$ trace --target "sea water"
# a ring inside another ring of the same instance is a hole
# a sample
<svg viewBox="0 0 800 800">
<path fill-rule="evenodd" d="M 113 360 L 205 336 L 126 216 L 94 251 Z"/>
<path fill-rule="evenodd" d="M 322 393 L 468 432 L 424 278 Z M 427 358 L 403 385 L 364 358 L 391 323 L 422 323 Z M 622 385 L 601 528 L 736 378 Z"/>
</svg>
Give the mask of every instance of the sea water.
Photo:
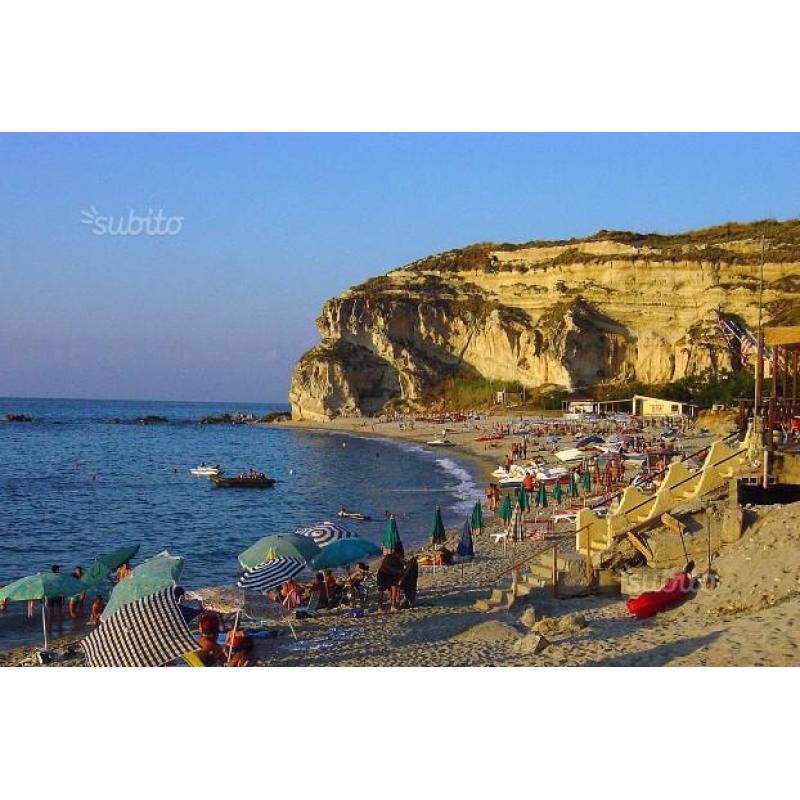
<svg viewBox="0 0 800 800">
<path fill-rule="evenodd" d="M 34 422 L 0 422 L 0 585 L 58 563 L 65 572 L 77 565 L 88 566 L 96 555 L 129 544 L 141 544 L 138 561 L 165 549 L 186 559 L 182 582 L 187 588 L 234 582 L 240 573 L 236 556 L 263 535 L 288 533 L 323 520 L 334 520 L 340 506 L 370 515 L 370 522 L 344 522 L 360 535 L 379 543 L 387 510 L 395 513 L 400 534 L 407 548 L 423 543 L 430 534 L 434 507 L 440 504 L 446 527 L 460 526 L 479 494 L 466 463 L 421 445 L 373 437 L 293 429 L 280 425 L 201 425 L 196 421 L 205 416 L 244 411 L 259 416 L 288 408 L 280 405 L 31 399 L 0 399 L 0 413 L 27 414 Z M 222 465 L 227 475 L 252 467 L 278 480 L 273 489 L 220 489 L 206 479 L 192 476 L 188 470 L 203 461 Z M 36 621 L 19 624 L 20 604 L 8 615 L 0 615 L 0 647 L 39 635 Z M 149 415 L 167 418 L 166 423 L 138 424 L 135 419 Z"/>
</svg>

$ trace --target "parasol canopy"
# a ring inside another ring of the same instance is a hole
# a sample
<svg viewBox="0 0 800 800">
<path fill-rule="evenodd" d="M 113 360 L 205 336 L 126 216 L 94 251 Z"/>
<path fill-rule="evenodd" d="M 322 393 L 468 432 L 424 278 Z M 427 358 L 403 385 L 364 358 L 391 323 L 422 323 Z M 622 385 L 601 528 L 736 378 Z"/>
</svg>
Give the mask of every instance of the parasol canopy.
<svg viewBox="0 0 800 800">
<path fill-rule="evenodd" d="M 508 523 L 511 518 L 512 512 L 512 507 L 511 500 L 509 495 L 505 495 L 497 514 L 505 523 Z"/>
<path fill-rule="evenodd" d="M 395 552 L 402 552 L 403 548 L 394 514 L 390 514 L 386 522 L 384 533 L 381 545 L 383 549 Z"/>
<path fill-rule="evenodd" d="M 117 549 L 98 557 L 84 573 L 80 580 L 85 586 L 84 590 L 89 589 L 107 577 L 122 565 L 129 562 L 138 553 L 140 545 L 134 545 Z"/>
<path fill-rule="evenodd" d="M 325 521 L 309 527 L 298 529 L 295 533 L 300 536 L 310 537 L 318 547 L 323 548 L 333 542 L 345 539 L 351 539 L 358 538 L 358 535 L 343 525 L 336 522 Z"/>
<path fill-rule="evenodd" d="M 433 545 L 443 544 L 446 540 L 446 535 L 443 523 L 440 506 L 437 505 L 434 513 L 431 536 L 431 540 Z"/>
<path fill-rule="evenodd" d="M 101 616 L 103 623 L 123 606 L 165 589 L 173 587 L 177 582 L 182 572 L 184 564 L 183 558 L 170 555 L 166 550 L 143 562 L 132 570 L 131 574 L 117 583 Z"/>
<path fill-rule="evenodd" d="M 310 565 L 314 570 L 333 568 L 350 564 L 366 558 L 375 557 L 381 555 L 381 549 L 373 543 L 363 538 L 355 538 L 336 541 L 325 547 L 320 554 L 313 559 Z"/>
<path fill-rule="evenodd" d="M 267 561 L 283 557 L 300 559 L 308 563 L 321 551 L 311 536 L 293 534 L 265 536 L 239 555 L 239 562 L 245 569 L 255 567 Z"/>
<path fill-rule="evenodd" d="M 246 570 L 237 583 L 237 586 L 247 591 L 260 592 L 264 593 L 276 588 L 297 575 L 306 568 L 306 561 L 300 558 L 284 557 L 278 557 Z"/>
<path fill-rule="evenodd" d="M 473 508 L 470 523 L 472 530 L 482 530 L 484 526 L 481 502 L 476 502 Z"/>
<path fill-rule="evenodd" d="M 468 518 L 464 524 L 459 539 L 457 547 L 457 555 L 463 558 L 474 558 L 474 547 L 472 535 L 472 527 Z"/>
</svg>

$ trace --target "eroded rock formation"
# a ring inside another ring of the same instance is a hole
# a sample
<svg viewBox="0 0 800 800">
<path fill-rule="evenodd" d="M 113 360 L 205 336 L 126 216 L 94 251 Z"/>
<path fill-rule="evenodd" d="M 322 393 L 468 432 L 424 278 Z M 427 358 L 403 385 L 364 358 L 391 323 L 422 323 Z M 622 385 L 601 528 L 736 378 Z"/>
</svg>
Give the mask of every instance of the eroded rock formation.
<svg viewBox="0 0 800 800">
<path fill-rule="evenodd" d="M 800 221 L 779 223 L 732 224 L 671 237 L 604 231 L 587 239 L 564 242 L 535 242 L 522 245 L 476 245 L 423 259 L 357 286 L 326 302 L 317 323 L 322 342 L 303 355 L 293 372 L 289 397 L 294 418 L 322 419 L 340 415 L 376 414 L 390 402 L 413 404 L 444 378 L 463 370 L 491 379 L 517 381 L 531 388 L 551 386 L 569 389 L 619 381 L 666 382 L 699 372 L 732 370 L 736 360 L 717 324 L 720 313 L 755 328 L 758 310 L 762 232 L 769 237 L 764 276 L 765 319 L 783 322 L 800 320 Z"/>
</svg>

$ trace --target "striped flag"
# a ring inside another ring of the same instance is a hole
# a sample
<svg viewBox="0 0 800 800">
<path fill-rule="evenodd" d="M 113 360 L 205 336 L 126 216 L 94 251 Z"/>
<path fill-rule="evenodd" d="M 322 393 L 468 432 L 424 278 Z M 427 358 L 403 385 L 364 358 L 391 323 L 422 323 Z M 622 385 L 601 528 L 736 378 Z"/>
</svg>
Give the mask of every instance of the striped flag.
<svg viewBox="0 0 800 800">
<path fill-rule="evenodd" d="M 107 667 L 150 667 L 161 666 L 185 654 L 198 650 L 198 644 L 192 635 L 180 611 L 177 600 L 176 587 L 170 587 L 122 606 L 80 643 L 90 666 Z"/>
</svg>

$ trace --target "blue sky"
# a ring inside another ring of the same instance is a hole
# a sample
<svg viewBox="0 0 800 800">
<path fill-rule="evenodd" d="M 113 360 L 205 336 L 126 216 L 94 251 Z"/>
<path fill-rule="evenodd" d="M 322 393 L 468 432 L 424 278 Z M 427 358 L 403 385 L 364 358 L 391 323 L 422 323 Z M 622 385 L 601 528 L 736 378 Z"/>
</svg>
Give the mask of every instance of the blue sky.
<svg viewBox="0 0 800 800">
<path fill-rule="evenodd" d="M 28 396 L 255 401 L 284 401 L 291 366 L 302 351 L 319 340 L 313 323 L 323 302 L 354 283 L 430 253 L 479 241 L 518 241 L 586 235 L 602 228 L 671 232 L 729 221 L 800 216 L 800 137 L 791 135 L 61 135 L 0 135 L 0 396 Z M 94 208 L 102 218 L 159 212 L 182 219 L 177 236 L 97 236 L 80 212 Z"/>
</svg>

